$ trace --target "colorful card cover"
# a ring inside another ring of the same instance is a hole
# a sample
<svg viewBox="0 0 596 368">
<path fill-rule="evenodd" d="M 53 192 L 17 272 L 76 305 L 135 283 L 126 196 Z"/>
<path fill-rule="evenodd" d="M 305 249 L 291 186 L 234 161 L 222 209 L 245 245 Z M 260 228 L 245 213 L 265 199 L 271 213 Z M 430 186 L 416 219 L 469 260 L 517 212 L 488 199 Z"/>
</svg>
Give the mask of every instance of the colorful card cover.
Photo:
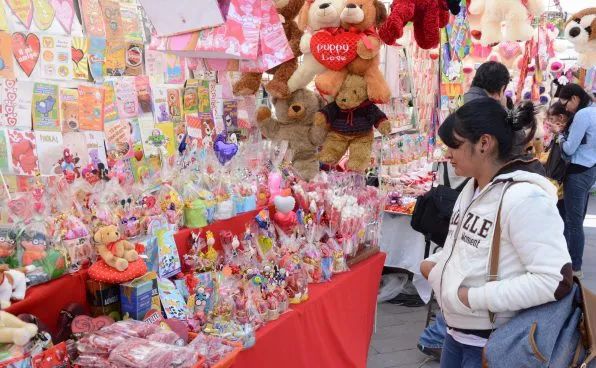
<svg viewBox="0 0 596 368">
<path fill-rule="evenodd" d="M 166 278 L 158 278 L 158 284 L 160 299 L 167 318 L 171 318 L 185 321 L 188 319 L 189 311 L 182 295 L 173 282 Z"/>
<path fill-rule="evenodd" d="M 35 137 L 33 131 L 22 131 L 11 129 L 6 130 L 8 138 L 10 155 L 10 170 L 13 174 L 20 175 L 35 175 L 38 171 L 38 160 Z"/>
<path fill-rule="evenodd" d="M 135 76 L 135 85 L 137 96 L 139 108 L 139 115 L 143 115 L 152 116 L 153 109 L 152 107 L 151 86 L 150 81 L 148 76 Z"/>
<path fill-rule="evenodd" d="M 42 35 L 41 40 L 41 77 L 49 79 L 66 80 L 72 79 L 72 58 L 71 49 L 72 45 L 71 41 L 71 37 L 62 36 Z"/>
<path fill-rule="evenodd" d="M 135 157 L 135 159 L 140 160 L 144 155 L 138 119 L 134 118 L 135 119 L 121 119 L 116 121 L 108 122 L 105 125 L 106 144 L 108 160 L 116 161 Z"/>
<path fill-rule="evenodd" d="M 59 93 L 59 100 L 60 104 L 59 109 L 59 115 L 62 132 L 79 131 L 80 127 L 79 122 L 79 105 L 78 103 L 79 93 L 77 89 L 69 88 L 60 88 Z"/>
<path fill-rule="evenodd" d="M 182 96 L 183 92 L 182 88 L 178 87 L 172 87 L 167 89 L 167 95 L 168 111 L 171 121 L 177 123 L 182 121 L 183 117 L 183 106 L 182 102 L 183 102 Z"/>
<path fill-rule="evenodd" d="M 35 135 L 38 159 L 39 161 L 39 169 L 42 175 L 57 175 L 61 173 L 60 165 L 60 161 L 64 156 L 64 148 L 62 132 L 40 131 L 35 131 Z"/>
<path fill-rule="evenodd" d="M 117 102 L 115 87 L 115 78 L 112 78 L 104 80 L 103 85 L 105 91 L 104 104 L 104 121 L 107 122 L 118 120 L 120 116 L 119 117 Z"/>
<path fill-rule="evenodd" d="M 83 132 L 85 139 L 86 146 L 88 154 L 88 163 L 93 165 L 97 170 L 99 163 L 103 163 L 106 168 L 107 166 L 107 159 L 105 147 L 105 133 L 97 131 L 86 131 Z"/>
<path fill-rule="evenodd" d="M 104 19 L 102 9 L 99 0 L 79 0 L 80 5 L 80 9 L 83 20 L 83 25 L 85 29 L 85 32 L 88 36 L 104 38 L 104 40 L 106 36 L 106 32 L 104 23 Z"/>
<path fill-rule="evenodd" d="M 85 37 L 76 36 L 72 38 L 71 58 L 72 60 L 73 78 L 83 80 L 89 80 L 89 61 L 88 63 L 89 55 L 89 39 Z"/>
<path fill-rule="evenodd" d="M 139 105 L 136 91 L 135 78 L 133 77 L 122 77 L 116 79 L 115 87 L 116 97 L 116 103 L 119 117 L 122 119 L 134 118 L 138 116 Z"/>
<path fill-rule="evenodd" d="M 2 127 L 14 128 L 28 130 L 32 129 L 31 122 L 31 113 L 34 81 L 18 81 L 10 79 L 0 79 L 0 123 Z"/>
<path fill-rule="evenodd" d="M 15 78 L 13 67 L 12 40 L 10 35 L 8 32 L 0 31 L 0 78 L 13 79 Z"/>
<path fill-rule="evenodd" d="M 78 166 L 83 169 L 89 162 L 89 155 L 85 138 L 85 132 L 67 132 L 63 134 L 63 141 L 64 147 L 69 149 L 70 153 L 73 158 L 78 158 Z"/>
<path fill-rule="evenodd" d="M 32 109 L 33 115 L 32 114 L 33 129 L 36 130 L 57 131 L 61 131 L 61 126 L 59 120 L 59 108 L 58 103 L 59 97 L 57 85 L 44 83 L 35 83 L 33 91 Z"/>
<path fill-rule="evenodd" d="M 154 233 L 157 239 L 159 260 L 159 276 L 165 278 L 171 277 L 181 272 L 181 266 L 180 259 L 173 234 L 173 230 L 164 227 L 164 228 L 159 229 Z"/>
<path fill-rule="evenodd" d="M 103 87 L 88 86 L 82 85 L 78 87 L 79 95 L 79 121 L 81 130 L 104 131 L 104 112 L 105 90 Z"/>
<path fill-rule="evenodd" d="M 98 37 L 89 37 L 89 47 L 88 51 L 89 55 L 88 59 L 89 65 L 89 69 L 92 78 L 95 82 L 100 83 L 103 81 L 105 75 L 104 71 L 105 63 L 106 39 Z"/>
<path fill-rule="evenodd" d="M 167 96 L 167 86 L 163 85 L 158 85 L 152 87 L 152 98 L 153 110 L 155 122 L 160 122 L 171 121 L 168 107 Z"/>
</svg>

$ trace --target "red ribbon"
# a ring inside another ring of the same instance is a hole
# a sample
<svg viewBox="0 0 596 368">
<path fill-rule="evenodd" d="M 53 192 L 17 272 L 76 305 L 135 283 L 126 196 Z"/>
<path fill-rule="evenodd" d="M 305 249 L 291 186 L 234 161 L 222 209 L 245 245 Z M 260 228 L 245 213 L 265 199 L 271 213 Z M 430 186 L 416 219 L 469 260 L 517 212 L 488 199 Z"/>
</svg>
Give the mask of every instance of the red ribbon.
<svg viewBox="0 0 596 368">
<path fill-rule="evenodd" d="M 353 33 L 356 33 L 360 35 L 360 37 L 367 49 L 371 50 L 373 47 L 370 41 L 367 36 L 371 35 L 377 37 L 375 38 L 379 38 L 379 37 L 374 27 L 371 27 L 367 29 L 363 30 L 356 29 L 355 27 L 350 27 L 349 31 Z"/>
</svg>

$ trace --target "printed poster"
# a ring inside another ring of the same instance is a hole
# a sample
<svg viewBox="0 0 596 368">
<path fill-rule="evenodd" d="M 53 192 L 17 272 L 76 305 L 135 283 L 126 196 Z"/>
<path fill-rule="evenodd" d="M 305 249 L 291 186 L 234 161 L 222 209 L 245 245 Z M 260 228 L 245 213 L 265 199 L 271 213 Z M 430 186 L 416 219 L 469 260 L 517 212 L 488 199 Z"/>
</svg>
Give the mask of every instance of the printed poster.
<svg viewBox="0 0 596 368">
<path fill-rule="evenodd" d="M 14 74 L 13 65 L 12 40 L 10 34 L 4 31 L 0 31 L 0 78 L 13 79 L 15 78 Z M 4 8 L 0 7 L 2 9 Z"/>
<path fill-rule="evenodd" d="M 61 131 L 61 126 L 59 121 L 58 102 L 59 97 L 58 90 L 58 86 L 53 84 L 39 83 L 35 83 L 34 85 L 32 105 L 33 115 L 33 130 L 57 131 Z"/>
<path fill-rule="evenodd" d="M 35 131 L 35 136 L 37 149 L 37 153 L 39 160 L 39 168 L 42 175 L 57 175 L 62 173 L 59 160 L 63 159 L 63 152 L 65 148 L 63 141 L 63 137 L 61 132 L 39 131 Z"/>
<path fill-rule="evenodd" d="M 41 38 L 41 78 L 64 80 L 71 80 L 73 76 L 72 73 L 72 60 L 71 49 L 72 45 L 70 37 L 62 36 L 43 35 Z"/>
<path fill-rule="evenodd" d="M 104 104 L 105 92 L 104 88 L 100 87 L 86 86 L 82 85 L 78 87 L 79 95 L 79 121 L 81 130 L 104 131 Z"/>
<path fill-rule="evenodd" d="M 72 44 L 71 55 L 73 70 L 73 78 L 83 80 L 89 80 L 89 65 L 88 61 L 89 53 L 89 39 L 85 37 L 78 37 L 76 36 L 72 38 Z"/>
<path fill-rule="evenodd" d="M 77 89 L 71 88 L 60 88 L 60 99 L 59 97 L 60 105 L 60 119 L 62 132 L 79 131 L 80 127 L 79 122 L 79 105 L 78 101 L 79 97 L 79 93 Z"/>
<path fill-rule="evenodd" d="M 34 175 L 38 170 L 38 161 L 34 131 L 23 131 L 8 129 L 7 133 L 9 141 L 10 153 L 10 170 L 13 174 L 20 175 Z"/>
</svg>

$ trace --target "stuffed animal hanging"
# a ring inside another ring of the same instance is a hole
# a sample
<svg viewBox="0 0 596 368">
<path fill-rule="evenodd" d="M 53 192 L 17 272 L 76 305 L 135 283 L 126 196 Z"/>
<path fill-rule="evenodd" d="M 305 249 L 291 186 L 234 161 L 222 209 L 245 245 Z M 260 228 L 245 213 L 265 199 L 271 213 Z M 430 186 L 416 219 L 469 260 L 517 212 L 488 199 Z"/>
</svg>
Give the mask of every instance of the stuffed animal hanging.
<svg viewBox="0 0 596 368">
<path fill-rule="evenodd" d="M 0 267 L 0 309 L 7 309 L 11 304 L 11 300 L 23 300 L 25 296 L 27 279 L 26 273 L 34 271 L 37 267 L 32 265 L 16 269 L 9 269 L 9 265 L 3 264 Z"/>
<path fill-rule="evenodd" d="M 302 36 L 302 32 L 298 27 L 294 19 L 298 14 L 305 0 L 274 0 L 278 13 L 282 19 L 284 32 L 295 57 L 267 71 L 267 73 L 273 75 L 273 79 L 265 85 L 266 91 L 274 97 L 279 98 L 289 98 L 290 92 L 287 82 L 297 68 L 297 63 L 298 57 L 302 54 L 300 50 L 300 40 Z M 240 96 L 254 95 L 258 90 L 261 83 L 262 73 L 248 72 L 250 73 L 243 73 L 241 77 L 233 86 L 233 91 L 235 95 Z"/>
<path fill-rule="evenodd" d="M 301 88 L 305 88 L 313 79 L 317 75 L 325 71 L 326 67 L 322 64 L 318 62 L 311 52 L 310 45 L 313 34 L 322 29 L 339 27 L 340 23 L 340 14 L 344 8 L 345 0 L 316 0 L 305 2 L 298 17 L 298 26 L 305 31 L 300 41 L 300 48 L 303 55 L 303 59 L 301 63 L 288 81 L 288 86 L 291 93 Z"/>
<path fill-rule="evenodd" d="M 386 18 L 386 8 L 379 0 L 349 0 L 340 16 L 343 32 L 335 33 L 321 31 L 317 32 L 311 41 L 311 49 L 316 58 L 330 70 L 316 77 L 315 81 L 317 89 L 323 94 L 334 97 L 337 93 L 348 73 L 363 76 L 367 84 L 368 98 L 374 102 L 385 103 L 389 101 L 391 93 L 382 73 L 379 68 L 380 60 L 379 54 L 381 42 L 375 31 L 376 27 L 383 23 Z"/>
<path fill-rule="evenodd" d="M 384 42 L 389 45 L 393 45 L 397 39 L 401 38 L 403 34 L 403 29 L 408 22 L 413 22 L 414 26 L 414 37 L 418 45 L 424 49 L 430 49 L 438 46 L 440 39 L 440 35 L 439 30 L 447 24 L 449 20 L 449 9 L 455 16 L 460 12 L 459 0 L 394 0 L 391 6 L 391 12 L 388 18 L 379 28 L 379 35 Z"/>
<path fill-rule="evenodd" d="M 578 65 L 585 68 L 593 67 L 596 63 L 596 8 L 587 8 L 570 16 L 570 18 L 565 25 L 564 36 L 574 45 L 575 49 L 578 53 Z"/>
</svg>

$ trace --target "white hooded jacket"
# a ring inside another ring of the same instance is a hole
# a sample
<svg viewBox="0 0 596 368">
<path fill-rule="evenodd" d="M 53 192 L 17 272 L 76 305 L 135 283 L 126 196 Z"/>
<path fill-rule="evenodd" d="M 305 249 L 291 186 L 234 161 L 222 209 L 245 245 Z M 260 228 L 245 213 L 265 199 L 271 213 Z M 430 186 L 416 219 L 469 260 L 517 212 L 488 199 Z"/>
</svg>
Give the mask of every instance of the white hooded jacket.
<svg viewBox="0 0 596 368">
<path fill-rule="evenodd" d="M 488 330 L 496 328 L 509 320 L 520 310 L 560 299 L 570 291 L 572 280 L 571 262 L 563 232 L 563 222 L 556 208 L 557 194 L 555 187 L 544 176 L 520 170 L 499 174 L 474 199 L 475 181 L 471 180 L 464 188 L 455 205 L 444 249 L 427 259 L 436 263 L 428 278 L 434 290 L 445 317 L 448 326 L 468 330 Z M 501 210 L 501 237 L 498 274 L 498 281 L 487 282 L 489 257 L 497 214 L 502 195 L 503 199 Z M 468 297 L 471 308 L 463 304 L 457 295 L 460 287 L 469 287 Z M 490 322 L 488 310 L 496 314 L 495 326 Z M 513 182 L 504 193 L 503 189 L 507 182 Z"/>
</svg>

